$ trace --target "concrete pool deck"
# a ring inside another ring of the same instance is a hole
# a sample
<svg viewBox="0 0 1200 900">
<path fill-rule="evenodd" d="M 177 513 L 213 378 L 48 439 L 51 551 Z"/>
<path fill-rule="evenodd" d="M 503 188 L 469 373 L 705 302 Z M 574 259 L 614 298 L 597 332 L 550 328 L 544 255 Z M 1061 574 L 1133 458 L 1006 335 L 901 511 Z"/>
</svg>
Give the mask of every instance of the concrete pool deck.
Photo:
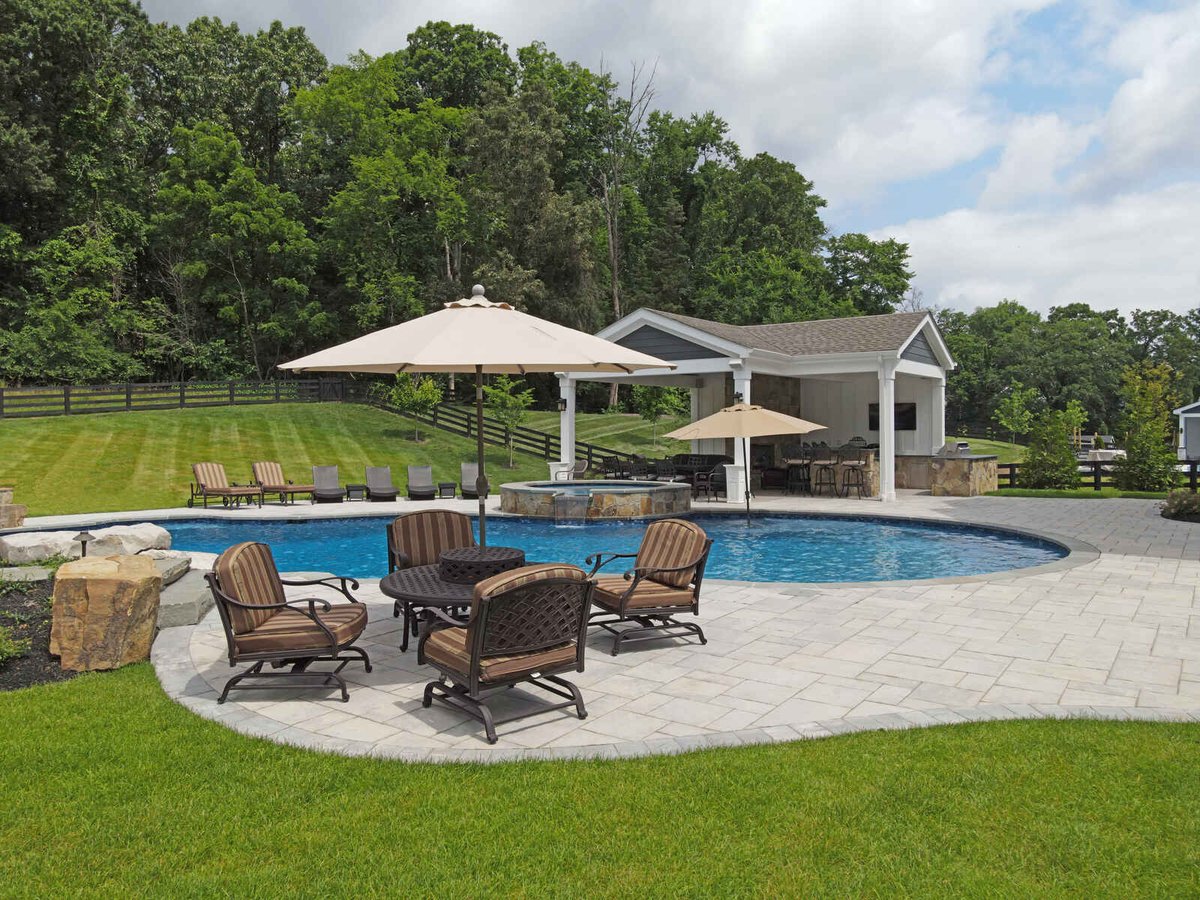
<svg viewBox="0 0 1200 900">
<path fill-rule="evenodd" d="M 897 503 L 769 496 L 755 502 L 760 510 L 911 517 L 1001 526 L 1071 540 L 1075 553 L 1050 567 L 962 579 L 849 585 L 763 584 L 706 580 L 699 619 L 709 638 L 708 646 L 667 641 L 609 656 L 610 638 L 599 633 L 590 637 L 586 671 L 576 676 L 591 715 L 583 721 L 559 712 L 499 728 L 499 744 L 486 745 L 480 725 L 443 708 L 422 709 L 419 697 L 432 672 L 398 650 L 398 623 L 375 581 L 364 581 L 361 594 L 372 619 L 362 642 L 376 666 L 370 675 L 350 665 L 351 699 L 344 704 L 319 691 L 243 693 L 218 706 L 217 690 L 231 674 L 215 612 L 196 625 L 162 630 L 155 644 L 152 659 L 166 693 L 195 712 L 243 733 L 319 750 L 421 761 L 495 761 L 536 758 L 621 757 L 824 736 L 851 731 L 1006 718 L 1079 716 L 1200 721 L 1200 525 L 1162 520 L 1154 501 L 942 498 L 906 492 Z M 474 509 L 474 502 L 350 504 L 251 510 L 248 517 L 294 518 L 387 514 L 425 507 Z M 201 511 L 186 509 L 121 515 L 123 519 L 195 518 Z M 698 511 L 735 511 L 732 505 L 699 503 Z M 247 511 L 209 511 L 213 517 L 247 517 Z M 89 517 L 89 521 L 118 521 L 116 513 Z M 64 518 L 64 527 L 85 523 L 81 517 Z M 515 690 L 497 703 L 520 702 Z M 40 518 L 34 528 L 60 524 Z"/>
</svg>

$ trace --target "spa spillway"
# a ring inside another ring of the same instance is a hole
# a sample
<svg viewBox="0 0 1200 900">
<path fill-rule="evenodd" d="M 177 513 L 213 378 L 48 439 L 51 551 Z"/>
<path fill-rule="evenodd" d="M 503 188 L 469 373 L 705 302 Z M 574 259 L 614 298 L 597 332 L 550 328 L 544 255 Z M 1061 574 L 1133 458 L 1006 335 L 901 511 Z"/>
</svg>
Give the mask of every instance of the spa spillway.
<svg viewBox="0 0 1200 900">
<path fill-rule="evenodd" d="M 589 480 L 505 483 L 501 485 L 501 508 L 504 512 L 525 516 L 555 519 L 615 519 L 678 515 L 690 512 L 692 490 L 689 484 L 647 481 Z"/>
</svg>

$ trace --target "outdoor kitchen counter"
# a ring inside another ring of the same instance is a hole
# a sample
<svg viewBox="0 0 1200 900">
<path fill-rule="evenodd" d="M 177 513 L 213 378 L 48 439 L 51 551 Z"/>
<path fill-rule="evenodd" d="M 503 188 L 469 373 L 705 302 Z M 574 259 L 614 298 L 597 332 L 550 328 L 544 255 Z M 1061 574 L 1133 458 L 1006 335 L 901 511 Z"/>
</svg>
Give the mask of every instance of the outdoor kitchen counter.
<svg viewBox="0 0 1200 900">
<path fill-rule="evenodd" d="M 998 490 L 997 457 L 993 455 L 968 454 L 961 455 L 930 455 L 896 456 L 896 485 L 898 489 L 928 490 L 933 496 L 975 496 Z"/>
</svg>

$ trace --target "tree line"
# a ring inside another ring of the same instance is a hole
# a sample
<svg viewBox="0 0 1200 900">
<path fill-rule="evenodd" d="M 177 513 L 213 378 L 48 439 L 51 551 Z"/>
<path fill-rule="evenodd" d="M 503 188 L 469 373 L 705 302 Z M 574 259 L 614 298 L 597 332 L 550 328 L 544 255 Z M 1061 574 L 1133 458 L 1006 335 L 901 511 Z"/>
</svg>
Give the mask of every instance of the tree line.
<svg viewBox="0 0 1200 900">
<path fill-rule="evenodd" d="M 1157 366 L 1159 378 L 1166 378 L 1172 397 L 1190 403 L 1200 390 L 1200 308 L 1183 315 L 1164 310 L 1135 310 L 1126 317 L 1115 310 L 1096 310 L 1082 302 L 1054 307 L 1044 316 L 1012 300 L 968 312 L 937 310 L 933 312 L 959 368 L 947 379 L 947 431 L 978 430 L 995 425 L 997 434 L 1008 438 L 1007 410 L 1029 408 L 1031 423 L 1042 410 L 1071 411 L 1075 427 L 1088 433 L 1121 434 L 1130 396 L 1122 380 Z"/>
<path fill-rule="evenodd" d="M 767 154 L 743 155 L 716 112 L 678 116 L 653 107 L 653 70 L 636 65 L 624 80 L 565 60 L 539 42 L 510 52 L 499 36 L 468 26 L 433 21 L 415 30 L 395 52 L 330 65 L 301 29 L 277 23 L 253 34 L 209 17 L 182 27 L 154 23 L 130 0 L 7 0 L 0 8 L 0 289 L 0 379 L 18 384 L 268 377 L 275 363 L 429 311 L 482 281 L 492 296 L 566 325 L 592 331 L 643 304 L 740 324 L 891 311 L 910 287 L 905 244 L 830 232 L 819 215 L 825 203 L 794 165 Z"/>
</svg>

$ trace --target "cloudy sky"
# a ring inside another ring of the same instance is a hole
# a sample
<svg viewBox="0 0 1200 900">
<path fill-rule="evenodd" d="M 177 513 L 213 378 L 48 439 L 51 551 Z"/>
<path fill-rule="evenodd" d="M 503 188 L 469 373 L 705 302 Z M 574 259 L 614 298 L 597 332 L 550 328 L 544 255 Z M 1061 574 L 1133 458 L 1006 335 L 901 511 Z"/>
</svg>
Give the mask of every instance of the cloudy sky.
<svg viewBox="0 0 1200 900">
<path fill-rule="evenodd" d="M 727 120 L 744 153 L 764 150 L 794 162 L 830 203 L 826 219 L 833 229 L 896 237 L 910 244 L 916 285 L 926 303 L 970 309 L 1008 296 L 1039 309 L 1078 300 L 1103 308 L 1167 307 L 1182 311 L 1200 306 L 1200 2 L 1132 4 L 1113 0 L 803 0 L 688 0 L 336 0 L 142 0 L 151 19 L 184 23 L 199 15 L 216 15 L 255 30 L 275 19 L 303 27 L 333 62 L 360 48 L 375 55 L 401 47 L 412 28 L 433 18 L 468 23 L 499 33 L 512 50 L 539 39 L 562 56 L 596 68 L 602 60 L 619 76 L 635 62 L 657 62 L 657 106 L 683 114 L 711 109 Z"/>
</svg>

